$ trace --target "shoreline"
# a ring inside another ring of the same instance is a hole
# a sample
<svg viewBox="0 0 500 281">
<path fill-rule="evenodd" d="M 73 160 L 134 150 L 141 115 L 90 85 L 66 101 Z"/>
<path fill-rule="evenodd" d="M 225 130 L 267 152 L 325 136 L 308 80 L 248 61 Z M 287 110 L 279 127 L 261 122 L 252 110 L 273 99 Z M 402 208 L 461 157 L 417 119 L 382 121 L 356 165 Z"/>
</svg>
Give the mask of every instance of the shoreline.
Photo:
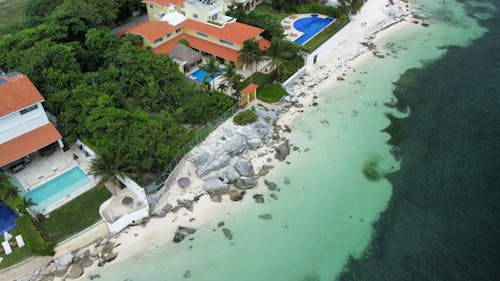
<svg viewBox="0 0 500 281">
<path fill-rule="evenodd" d="M 413 24 L 407 20 L 411 18 L 411 12 L 405 9 L 407 15 L 396 22 L 391 21 L 391 17 L 385 13 L 384 8 L 389 2 L 388 0 L 369 0 L 363 7 L 358 15 L 354 16 L 349 24 L 344 27 L 342 31 L 349 34 L 348 38 L 340 38 L 336 34 L 322 45 L 329 46 L 333 43 L 335 48 L 323 51 L 332 59 L 312 66 L 308 65 L 307 73 L 296 79 L 291 87 L 298 100 L 296 104 L 288 106 L 268 106 L 278 111 L 278 118 L 275 124 L 283 127 L 291 126 L 298 116 L 313 109 L 316 98 L 335 87 L 338 83 L 342 83 L 342 78 L 356 71 L 359 67 L 376 58 L 370 48 L 360 43 L 369 41 L 375 43 L 384 38 L 398 32 Z M 200 199 L 192 205 L 192 212 L 182 207 L 175 213 L 171 212 L 160 218 L 152 218 L 144 228 L 140 226 L 129 227 L 110 240 L 117 245 L 113 250 L 119 255 L 111 262 L 110 266 L 116 265 L 130 258 L 137 256 L 153 247 L 170 242 L 179 226 L 198 228 L 209 224 L 217 220 L 223 214 L 243 207 L 241 202 L 235 202 L 230 200 L 228 195 L 223 195 L 221 203 L 212 201 L 208 195 L 200 195 L 204 192 L 202 179 L 194 175 L 194 167 L 188 160 L 178 166 L 178 177 L 187 176 L 191 179 L 191 188 L 187 192 L 176 185 L 162 195 L 163 199 L 157 205 L 157 209 L 166 202 L 171 201 L 196 198 Z M 267 164 L 267 158 L 272 156 L 275 150 L 266 144 L 255 150 L 248 151 L 246 155 L 257 171 L 263 166 Z M 84 280 L 98 273 L 97 261 L 85 269 L 85 273 L 77 279 Z M 267 189 L 260 179 L 258 186 L 248 190 L 243 200 L 252 200 L 251 195 Z M 86 247 L 75 247 L 80 254 L 88 249 L 92 252 L 96 237 L 93 242 L 89 240 Z M 401 1 L 393 1 L 401 7 L 409 4 Z M 57 252 L 56 257 L 60 257 L 67 253 Z M 270 164 L 277 164 L 276 159 Z M 53 280 L 63 280 L 57 277 Z M 31 274 L 30 270 L 24 274 Z M 213 137 L 213 132 L 208 138 Z"/>
</svg>

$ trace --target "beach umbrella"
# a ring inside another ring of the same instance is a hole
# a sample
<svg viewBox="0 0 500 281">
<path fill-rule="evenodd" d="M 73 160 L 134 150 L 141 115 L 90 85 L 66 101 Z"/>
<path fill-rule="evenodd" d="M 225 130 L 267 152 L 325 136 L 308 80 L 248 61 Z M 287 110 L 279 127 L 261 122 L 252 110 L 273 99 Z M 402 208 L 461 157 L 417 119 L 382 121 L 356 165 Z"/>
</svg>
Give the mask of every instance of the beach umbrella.
<svg viewBox="0 0 500 281">
<path fill-rule="evenodd" d="M 8 241 L 12 239 L 14 237 L 8 232 L 6 231 L 3 233 L 5 241 Z"/>
</svg>

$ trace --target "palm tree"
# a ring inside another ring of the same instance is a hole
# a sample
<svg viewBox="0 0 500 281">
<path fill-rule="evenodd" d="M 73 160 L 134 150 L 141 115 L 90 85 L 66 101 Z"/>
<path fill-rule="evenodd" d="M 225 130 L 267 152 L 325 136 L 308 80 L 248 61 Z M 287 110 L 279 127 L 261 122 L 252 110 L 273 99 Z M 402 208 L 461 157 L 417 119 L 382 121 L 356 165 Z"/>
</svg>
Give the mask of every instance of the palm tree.
<svg viewBox="0 0 500 281">
<path fill-rule="evenodd" d="M 212 78 L 212 91 L 215 90 L 215 79 L 220 72 L 221 74 L 220 66 L 216 59 L 212 56 L 211 55 L 208 59 L 207 64 L 200 66 L 200 68 L 206 72 L 208 73 L 203 77 L 203 81 L 204 81 L 209 78 Z"/>
<path fill-rule="evenodd" d="M 256 64 L 262 60 L 262 53 L 256 41 L 252 39 L 253 40 L 248 40 L 244 41 L 242 49 L 240 50 L 239 61 L 247 65 L 250 65 L 251 74 L 253 74 L 253 69 L 252 67 L 254 63 Z M 253 84 L 253 78 L 251 75 L 251 81 Z"/>
<path fill-rule="evenodd" d="M 271 59 L 270 63 L 272 67 L 276 72 L 277 75 L 279 76 L 282 71 L 286 70 L 286 61 L 287 61 L 284 55 L 285 48 L 284 47 L 282 39 L 274 38 L 273 37 L 271 46 L 266 50 L 266 55 Z"/>
<path fill-rule="evenodd" d="M 217 88 L 219 91 L 224 92 L 225 92 L 226 88 L 227 90 L 228 85 L 225 83 L 220 83 Z"/>
<path fill-rule="evenodd" d="M 120 150 L 116 151 L 112 150 L 103 150 L 94 158 L 92 160 L 89 174 L 102 177 L 99 184 L 103 184 L 111 193 L 115 195 L 119 190 L 119 183 L 116 177 L 124 176 L 127 168 L 127 158 Z"/>
<path fill-rule="evenodd" d="M 222 80 L 225 84 L 229 85 L 229 92 L 232 96 L 233 91 L 233 87 L 235 83 L 239 83 L 242 78 L 243 77 L 241 75 L 237 73 L 235 65 L 231 63 L 229 64 L 228 64 L 224 72 L 221 76 L 222 76 Z"/>
</svg>

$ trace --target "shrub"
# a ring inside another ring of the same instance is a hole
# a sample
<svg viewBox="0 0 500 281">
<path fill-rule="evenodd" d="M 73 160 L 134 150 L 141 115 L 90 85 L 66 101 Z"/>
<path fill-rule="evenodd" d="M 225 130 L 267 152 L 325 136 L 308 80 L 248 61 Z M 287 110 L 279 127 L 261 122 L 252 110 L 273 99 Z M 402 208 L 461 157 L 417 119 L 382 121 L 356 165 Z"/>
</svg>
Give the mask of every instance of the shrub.
<svg viewBox="0 0 500 281">
<path fill-rule="evenodd" d="M 280 85 L 276 84 L 266 84 L 262 89 L 258 89 L 257 96 L 258 99 L 265 102 L 270 103 L 274 103 L 279 101 L 282 97 L 286 95 L 286 92 Z"/>
<path fill-rule="evenodd" d="M 233 119 L 234 124 L 243 126 L 244 125 L 250 124 L 256 122 L 258 117 L 257 115 L 253 110 L 249 109 L 242 111 L 235 115 Z"/>
<path fill-rule="evenodd" d="M 56 244 L 50 241 L 44 240 L 40 233 L 34 225 L 31 217 L 27 215 L 17 217 L 16 222 L 18 231 L 23 235 L 24 240 L 26 244 L 35 254 L 44 256 L 49 255 L 51 256 L 55 254 L 54 248 Z"/>
</svg>

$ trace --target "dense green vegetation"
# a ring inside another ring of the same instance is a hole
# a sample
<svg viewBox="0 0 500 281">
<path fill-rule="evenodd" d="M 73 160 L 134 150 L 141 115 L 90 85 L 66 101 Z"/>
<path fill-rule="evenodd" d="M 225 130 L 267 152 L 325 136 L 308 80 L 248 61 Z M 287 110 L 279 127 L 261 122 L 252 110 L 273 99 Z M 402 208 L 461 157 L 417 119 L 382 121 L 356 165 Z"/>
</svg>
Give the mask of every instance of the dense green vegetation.
<svg viewBox="0 0 500 281">
<path fill-rule="evenodd" d="M 33 223 L 33 218 L 28 215 L 24 215 L 16 218 L 16 223 L 17 229 L 23 237 L 26 245 L 34 254 L 41 255 L 54 255 L 55 253 L 54 251 L 55 243 L 51 241 L 44 239 L 41 234 L 38 230 Z"/>
<path fill-rule="evenodd" d="M 0 0 L 0 38 L 16 31 L 26 25 L 24 13 L 26 4 L 30 1 L 26 0 Z"/>
<path fill-rule="evenodd" d="M 111 194 L 106 188 L 100 185 L 92 190 L 88 191 L 59 208 L 50 213 L 50 218 L 41 218 L 40 224 L 42 231 L 46 237 L 52 241 L 59 242 L 72 235 L 90 226 L 100 220 L 99 211 L 99 205 L 109 198 Z"/>
<path fill-rule="evenodd" d="M 242 111 L 237 114 L 233 117 L 233 120 L 234 124 L 239 125 L 241 126 L 250 124 L 256 122 L 258 117 L 257 115 L 252 109 L 248 109 L 243 111 Z"/>
<path fill-rule="evenodd" d="M 257 92 L 257 98 L 262 101 L 269 103 L 273 103 L 278 102 L 281 98 L 287 94 L 285 90 L 280 85 L 276 84 L 268 84 L 263 87 L 258 89 Z"/>
<path fill-rule="evenodd" d="M 68 142 L 80 138 L 85 140 L 99 152 L 103 150 L 128 151 L 128 172 L 161 172 L 192 132 L 188 128 L 196 128 L 215 118 L 230 107 L 235 102 L 231 98 L 216 92 L 208 94 L 206 89 L 191 85 L 177 69 L 177 65 L 167 56 L 158 56 L 149 51 L 136 47 L 137 40 L 130 36 L 119 38 L 108 30 L 141 1 L 95 0 L 72 0 L 58 1 L 36 0 L 43 9 L 36 10 L 30 9 L 32 19 L 36 18 L 28 28 L 0 40 L 0 68 L 7 72 L 20 71 L 28 76 L 46 99 L 45 107 L 57 116 L 65 131 Z"/>
</svg>

